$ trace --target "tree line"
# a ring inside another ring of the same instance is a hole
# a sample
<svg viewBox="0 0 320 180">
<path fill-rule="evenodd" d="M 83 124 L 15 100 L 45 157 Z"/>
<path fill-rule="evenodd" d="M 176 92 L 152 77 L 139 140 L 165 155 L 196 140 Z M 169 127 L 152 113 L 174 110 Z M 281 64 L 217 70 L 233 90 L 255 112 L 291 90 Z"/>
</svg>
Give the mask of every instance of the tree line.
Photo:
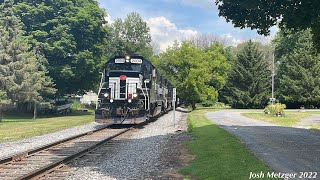
<svg viewBox="0 0 320 180">
<path fill-rule="evenodd" d="M 97 1 L 87 0 L 72 1 L 68 0 L 55 1 L 51 0 L 26 1 L 22 0 L 0 0 L 0 109 L 4 109 L 9 104 L 16 104 L 23 112 L 23 108 L 31 105 L 36 112 L 37 105 L 65 94 L 80 94 L 89 90 L 96 90 L 102 68 L 107 59 L 117 54 L 141 54 L 151 60 L 155 65 L 177 88 L 178 95 L 185 104 L 195 108 L 195 103 L 213 104 L 219 100 L 236 108 L 263 108 L 268 102 L 271 95 L 271 67 L 272 51 L 274 51 L 276 62 L 276 98 L 290 107 L 307 106 L 319 107 L 320 87 L 318 72 L 319 60 L 315 40 L 315 30 L 311 28 L 295 31 L 283 27 L 270 44 L 264 44 L 251 40 L 240 44 L 236 47 L 224 45 L 219 39 L 208 36 L 200 36 L 181 42 L 176 42 L 164 52 L 157 54 L 153 53 L 152 41 L 149 27 L 137 12 L 129 13 L 125 19 L 117 19 L 112 23 L 105 21 L 106 12 L 100 8 Z M 261 32 L 266 32 L 265 27 L 261 26 Z M 218 8 L 223 9 L 223 4 Z"/>
<path fill-rule="evenodd" d="M 81 94 L 86 91 L 92 90 L 96 91 L 100 77 L 100 73 L 104 64 L 108 58 L 117 54 L 132 53 L 138 53 L 148 57 L 152 57 L 151 39 L 148 26 L 137 13 L 131 13 L 125 20 L 117 19 L 112 25 L 105 20 L 107 15 L 105 11 L 99 7 L 98 2 L 94 0 L 78 0 L 80 1 L 66 0 L 57 1 L 51 0 L 37 0 L 33 1 L 17 0 L 0 0 L 0 118 L 1 116 L 1 110 L 13 105 L 16 107 L 15 111 L 24 112 L 33 107 L 35 116 L 37 106 L 45 104 L 51 99 L 61 97 L 67 94 Z"/>
</svg>

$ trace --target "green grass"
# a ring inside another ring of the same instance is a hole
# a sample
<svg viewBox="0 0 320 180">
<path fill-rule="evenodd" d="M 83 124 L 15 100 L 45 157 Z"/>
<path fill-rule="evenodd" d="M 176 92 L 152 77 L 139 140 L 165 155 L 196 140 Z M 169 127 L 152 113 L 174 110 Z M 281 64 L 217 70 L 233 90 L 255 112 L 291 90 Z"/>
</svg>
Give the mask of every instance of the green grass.
<svg viewBox="0 0 320 180">
<path fill-rule="evenodd" d="M 250 172 L 272 172 L 272 170 L 256 158 L 252 153 L 248 151 L 244 144 L 241 143 L 239 139 L 222 129 L 217 125 L 211 123 L 204 115 L 206 112 L 215 111 L 214 109 L 202 109 L 200 110 L 196 110 L 190 113 L 188 119 L 189 129 L 189 133 L 193 136 L 194 140 L 190 141 L 186 145 L 191 154 L 195 155 L 195 159 L 193 159 L 189 165 L 181 169 L 181 173 L 194 179 L 249 179 Z"/>
<path fill-rule="evenodd" d="M 0 124 L 0 142 L 17 140 L 29 137 L 40 135 L 57 131 L 71 127 L 79 125 L 83 125 L 93 121 L 93 112 L 74 112 L 67 116 L 40 118 L 33 120 L 31 116 L 6 115 Z"/>
<path fill-rule="evenodd" d="M 289 111 L 291 112 L 285 112 L 285 116 L 279 117 L 262 113 L 253 112 L 251 113 L 242 113 L 243 116 L 259 120 L 263 121 L 268 122 L 279 125 L 291 127 L 296 125 L 297 123 L 301 121 L 301 119 L 309 117 L 313 114 L 319 114 L 319 112 L 301 112 L 295 111 L 297 112 L 293 112 Z M 312 128 L 320 128 L 320 125 L 312 125 Z"/>
<path fill-rule="evenodd" d="M 320 125 L 313 125 L 312 124 L 311 129 L 320 129 Z"/>
</svg>

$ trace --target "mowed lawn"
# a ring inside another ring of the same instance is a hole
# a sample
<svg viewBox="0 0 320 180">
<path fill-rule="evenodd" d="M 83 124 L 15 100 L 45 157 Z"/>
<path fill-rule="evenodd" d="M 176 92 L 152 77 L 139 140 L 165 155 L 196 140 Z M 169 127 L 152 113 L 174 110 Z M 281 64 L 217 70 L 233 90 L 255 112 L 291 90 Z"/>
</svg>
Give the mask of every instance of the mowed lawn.
<svg viewBox="0 0 320 180">
<path fill-rule="evenodd" d="M 45 118 L 40 118 L 33 120 L 31 116 L 29 117 L 13 115 L 5 115 L 4 118 L 0 124 L 0 142 L 17 140 L 29 137 L 40 135 L 57 131 L 75 126 L 79 125 L 83 125 L 88 123 L 93 122 L 94 119 L 93 112 L 73 112 L 72 114 L 65 116 L 61 116 Z"/>
<path fill-rule="evenodd" d="M 273 172 L 270 168 L 256 158 L 237 137 L 234 136 L 210 121 L 205 117 L 205 113 L 215 111 L 215 109 L 199 109 L 201 110 L 196 110 L 190 113 L 188 118 L 189 130 L 190 135 L 193 137 L 193 140 L 187 143 L 186 146 L 189 152 L 196 157 L 185 167 L 181 169 L 181 173 L 185 175 L 185 178 L 189 179 L 249 179 L 250 172 Z"/>
<path fill-rule="evenodd" d="M 278 125 L 291 127 L 297 125 L 302 119 L 310 117 L 313 114 L 320 114 L 320 112 L 318 111 L 307 111 L 303 112 L 295 111 L 286 111 L 285 114 L 285 116 L 276 116 L 265 114 L 262 112 L 260 113 L 256 112 L 246 113 L 242 113 L 240 114 L 246 117 L 272 123 Z M 320 125 L 306 125 L 306 126 L 317 129 L 320 129 Z"/>
</svg>

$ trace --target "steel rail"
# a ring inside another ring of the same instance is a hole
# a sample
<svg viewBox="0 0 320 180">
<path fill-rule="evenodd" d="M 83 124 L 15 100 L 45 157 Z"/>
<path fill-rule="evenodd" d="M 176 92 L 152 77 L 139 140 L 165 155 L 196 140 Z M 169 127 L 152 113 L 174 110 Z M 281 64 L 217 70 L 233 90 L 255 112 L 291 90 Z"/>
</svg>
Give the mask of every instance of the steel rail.
<svg viewBox="0 0 320 180">
<path fill-rule="evenodd" d="M 134 128 L 129 128 L 120 132 L 101 141 L 85 149 L 74 154 L 64 158 L 56 161 L 44 167 L 31 172 L 27 174 L 17 178 L 17 180 L 26 180 L 30 179 L 39 178 L 52 171 L 57 167 L 61 165 L 62 164 L 67 163 L 76 158 L 83 156 L 93 150 L 100 147 L 101 146 L 108 141 Z"/>
<path fill-rule="evenodd" d="M 84 133 L 67 138 L 62 140 L 45 145 L 40 147 L 36 148 L 20 153 L 14 154 L 16 155 L 12 155 L 9 157 L 7 157 L 0 159 L 0 165 L 6 163 L 13 161 L 22 159 L 28 156 L 38 152 L 49 148 L 57 145 L 60 144 L 73 140 L 84 136 L 89 135 L 94 133 L 105 129 L 109 127 L 111 125 L 108 125 L 108 126 L 94 130 Z"/>
</svg>

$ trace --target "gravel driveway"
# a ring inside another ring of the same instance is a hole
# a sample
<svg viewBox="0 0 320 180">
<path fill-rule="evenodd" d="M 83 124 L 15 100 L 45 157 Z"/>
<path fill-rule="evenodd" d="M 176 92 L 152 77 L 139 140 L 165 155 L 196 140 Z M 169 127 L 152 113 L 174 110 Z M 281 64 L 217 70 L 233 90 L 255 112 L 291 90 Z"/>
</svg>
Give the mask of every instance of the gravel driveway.
<svg viewBox="0 0 320 180">
<path fill-rule="evenodd" d="M 248 118 L 241 116 L 240 113 L 246 111 L 240 110 L 224 110 L 220 111 L 207 113 L 206 116 L 224 129 L 228 131 L 241 139 L 242 142 L 246 144 L 250 151 L 254 153 L 259 159 L 271 167 L 275 172 L 290 173 L 309 172 L 318 172 L 317 178 L 320 178 L 320 131 L 279 126 L 269 123 Z"/>
</svg>

